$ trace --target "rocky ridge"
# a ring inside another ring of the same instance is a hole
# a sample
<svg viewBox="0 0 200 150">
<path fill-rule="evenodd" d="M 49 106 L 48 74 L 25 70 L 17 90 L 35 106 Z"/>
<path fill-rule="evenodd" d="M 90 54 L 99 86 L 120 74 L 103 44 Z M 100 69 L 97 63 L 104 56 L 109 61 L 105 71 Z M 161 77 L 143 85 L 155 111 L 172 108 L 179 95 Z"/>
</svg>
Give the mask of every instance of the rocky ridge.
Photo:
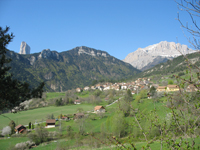
<svg viewBox="0 0 200 150">
<path fill-rule="evenodd" d="M 181 55 L 182 54 L 187 54 L 197 52 L 187 47 L 187 45 L 182 45 L 179 43 L 177 43 L 177 44 L 173 42 L 161 41 L 161 42 L 157 44 L 151 45 L 145 48 L 139 48 L 135 51 L 127 55 L 125 59 L 122 61 L 129 63 L 136 68 L 142 70 L 146 70 L 160 63 L 165 62 L 169 59 L 172 59 L 177 57 Z"/>
</svg>

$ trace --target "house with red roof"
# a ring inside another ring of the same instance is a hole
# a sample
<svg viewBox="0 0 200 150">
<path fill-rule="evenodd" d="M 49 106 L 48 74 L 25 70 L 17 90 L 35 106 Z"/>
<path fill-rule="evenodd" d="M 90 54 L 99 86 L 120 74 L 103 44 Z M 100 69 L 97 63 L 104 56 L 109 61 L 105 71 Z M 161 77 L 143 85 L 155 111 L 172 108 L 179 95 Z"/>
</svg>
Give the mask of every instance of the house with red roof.
<svg viewBox="0 0 200 150">
<path fill-rule="evenodd" d="M 97 113 L 105 113 L 105 108 L 102 106 L 97 106 L 94 108 L 94 112 Z"/>
<path fill-rule="evenodd" d="M 26 127 L 20 124 L 19 125 L 15 127 L 15 130 L 16 134 L 25 132 L 26 131 Z"/>
</svg>

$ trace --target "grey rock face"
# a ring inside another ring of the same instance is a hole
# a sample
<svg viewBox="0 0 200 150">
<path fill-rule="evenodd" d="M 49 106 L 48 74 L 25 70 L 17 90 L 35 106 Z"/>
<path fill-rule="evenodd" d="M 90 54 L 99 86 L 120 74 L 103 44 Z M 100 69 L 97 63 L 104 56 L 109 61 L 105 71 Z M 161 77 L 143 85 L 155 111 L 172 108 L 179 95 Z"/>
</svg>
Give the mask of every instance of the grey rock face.
<svg viewBox="0 0 200 150">
<path fill-rule="evenodd" d="M 29 58 L 27 59 L 29 60 L 31 65 L 33 65 L 35 63 L 36 59 L 36 57 L 32 56 Z"/>
<path fill-rule="evenodd" d="M 100 56 L 107 57 L 110 56 L 106 53 L 102 52 L 95 52 L 91 49 L 89 49 L 87 48 L 86 50 L 84 46 L 81 46 L 80 48 L 79 46 L 78 55 L 83 54 L 85 54 L 90 55 L 95 57 Z"/>
<path fill-rule="evenodd" d="M 161 41 L 161 42 L 157 44 L 151 45 L 145 48 L 139 48 L 135 51 L 127 55 L 125 59 L 123 61 L 130 63 L 130 64 L 138 69 L 143 70 L 149 69 L 148 65 L 151 64 L 151 67 L 153 67 L 152 64 L 155 65 L 156 65 L 162 62 L 156 61 L 158 58 L 158 56 L 161 57 L 169 59 L 172 59 L 181 55 L 182 54 L 187 54 L 195 52 L 194 50 L 188 48 L 187 45 L 182 45 L 179 43 L 177 43 L 177 44 L 173 42 Z M 159 58 L 160 60 L 162 59 L 160 58 Z M 155 63 L 156 62 L 158 63 Z"/>
<path fill-rule="evenodd" d="M 59 53 L 54 51 L 50 51 L 50 49 L 45 49 L 45 51 L 44 49 L 38 57 L 41 58 L 51 58 L 59 60 L 60 58 Z"/>
<path fill-rule="evenodd" d="M 19 54 L 30 54 L 30 47 L 27 43 L 23 41 L 22 43 L 21 41 L 20 50 Z"/>
<path fill-rule="evenodd" d="M 54 77 L 54 73 L 52 72 L 49 73 L 44 75 L 44 77 L 46 80 L 50 80 Z"/>
</svg>

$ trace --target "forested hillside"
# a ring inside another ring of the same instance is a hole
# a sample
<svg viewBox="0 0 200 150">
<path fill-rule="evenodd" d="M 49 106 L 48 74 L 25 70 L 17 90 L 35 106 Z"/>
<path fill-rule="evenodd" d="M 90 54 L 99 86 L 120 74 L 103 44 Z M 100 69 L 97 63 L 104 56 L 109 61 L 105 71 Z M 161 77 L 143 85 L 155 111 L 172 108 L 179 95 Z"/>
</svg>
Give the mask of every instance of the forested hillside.
<svg viewBox="0 0 200 150">
<path fill-rule="evenodd" d="M 91 84 L 93 80 L 101 80 L 99 79 L 112 80 L 110 79 L 116 80 L 129 77 L 134 75 L 140 72 L 140 71 L 136 69 L 129 64 L 122 61 L 110 55 L 106 52 L 86 47 L 77 47 L 71 50 L 59 53 L 55 51 L 51 51 L 48 49 L 44 50 L 40 53 L 31 54 L 27 55 L 22 55 L 9 51 L 7 54 L 8 57 L 12 58 L 12 62 L 10 63 L 11 67 L 11 71 L 10 72 L 14 74 L 14 78 L 16 78 L 22 81 L 27 81 L 30 85 L 35 86 L 41 81 L 45 81 L 46 84 L 45 89 L 47 91 L 66 91 L 66 90 L 78 87 L 83 87 Z"/>
</svg>

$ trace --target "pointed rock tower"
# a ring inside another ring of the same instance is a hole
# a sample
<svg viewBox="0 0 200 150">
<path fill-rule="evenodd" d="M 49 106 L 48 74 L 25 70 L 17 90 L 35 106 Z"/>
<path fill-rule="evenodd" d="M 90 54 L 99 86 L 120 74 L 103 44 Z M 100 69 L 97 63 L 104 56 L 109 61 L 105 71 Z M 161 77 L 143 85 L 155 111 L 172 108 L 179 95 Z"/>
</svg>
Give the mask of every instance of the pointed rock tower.
<svg viewBox="0 0 200 150">
<path fill-rule="evenodd" d="M 19 54 L 30 54 L 30 47 L 26 42 L 22 41 L 20 46 L 20 50 Z"/>
</svg>

